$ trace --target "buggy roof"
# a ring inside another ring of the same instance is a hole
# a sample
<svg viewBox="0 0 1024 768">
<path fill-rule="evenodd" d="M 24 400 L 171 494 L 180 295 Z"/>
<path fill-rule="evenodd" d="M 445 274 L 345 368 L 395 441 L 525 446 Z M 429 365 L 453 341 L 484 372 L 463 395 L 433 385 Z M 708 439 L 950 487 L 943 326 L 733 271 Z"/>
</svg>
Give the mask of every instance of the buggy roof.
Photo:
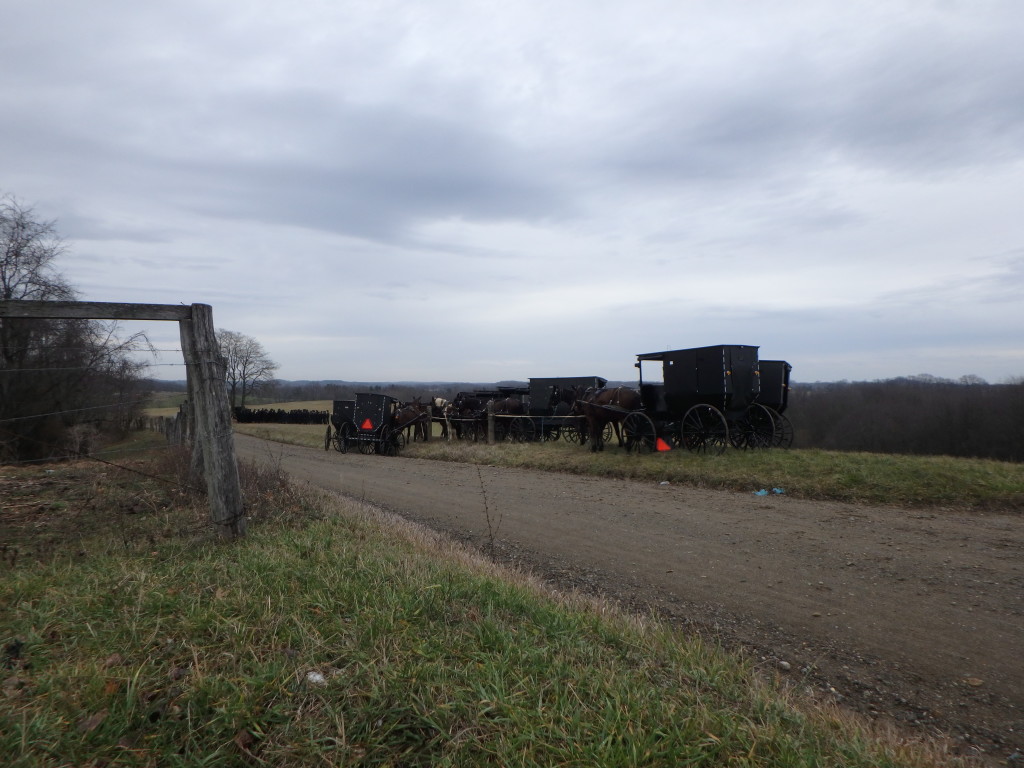
<svg viewBox="0 0 1024 768">
<path fill-rule="evenodd" d="M 718 350 L 728 348 L 744 347 L 758 349 L 758 346 L 750 345 L 713 345 L 705 347 L 681 349 L 647 353 L 642 353 L 637 355 L 638 361 L 662 361 L 676 358 L 682 355 L 703 350 Z"/>
</svg>

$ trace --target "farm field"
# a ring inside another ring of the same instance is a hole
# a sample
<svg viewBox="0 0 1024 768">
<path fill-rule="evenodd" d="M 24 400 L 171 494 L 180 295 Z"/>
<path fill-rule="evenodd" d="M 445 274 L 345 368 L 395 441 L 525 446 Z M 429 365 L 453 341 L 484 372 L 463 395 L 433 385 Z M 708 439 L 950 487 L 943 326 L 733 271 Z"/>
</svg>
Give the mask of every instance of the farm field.
<svg viewBox="0 0 1024 768">
<path fill-rule="evenodd" d="M 1024 528 L 1020 505 L 1020 469 L 1012 466 L 950 462 L 888 457 L 800 456 L 800 452 L 742 453 L 709 459 L 695 480 L 669 480 L 667 456 L 630 457 L 613 450 L 595 458 L 579 447 L 507 445 L 466 447 L 475 454 L 441 461 L 419 458 L 446 445 L 411 446 L 402 459 L 339 453 L 318 447 L 287 446 L 235 435 L 241 455 L 271 460 L 301 480 L 385 507 L 530 569 L 557 587 L 608 595 L 640 611 L 655 611 L 687 630 L 747 651 L 766 670 L 783 669 L 796 687 L 920 734 L 958 733 L 964 747 L 1006 757 L 1024 746 L 1024 670 L 1018 661 L 1024 636 Z M 845 501 L 820 498 L 826 483 L 809 470 L 836 464 L 849 486 L 870 485 L 873 470 L 887 462 L 909 469 L 904 507 L 860 500 L 872 494 L 860 490 Z M 567 460 L 619 462 L 619 476 L 536 470 L 524 456 L 536 448 Z M 991 474 L 1000 502 L 957 502 L 957 493 L 970 498 L 969 484 Z M 782 494 L 753 495 L 788 471 L 786 461 L 805 464 L 804 491 L 795 473 Z M 911 489 L 936 483 L 929 471 L 951 488 L 930 505 Z M 747 473 L 745 488 L 727 490 L 738 474 Z M 695 458 L 673 459 L 683 473 Z M 645 461 L 658 461 L 661 474 L 652 474 Z"/>
</svg>

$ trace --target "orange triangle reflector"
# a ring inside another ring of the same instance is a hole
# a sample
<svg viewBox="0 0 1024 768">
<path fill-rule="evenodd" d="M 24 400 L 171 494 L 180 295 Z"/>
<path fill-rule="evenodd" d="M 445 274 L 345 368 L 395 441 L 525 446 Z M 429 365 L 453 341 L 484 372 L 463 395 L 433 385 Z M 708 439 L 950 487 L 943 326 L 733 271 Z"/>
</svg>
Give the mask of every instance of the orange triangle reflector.
<svg viewBox="0 0 1024 768">
<path fill-rule="evenodd" d="M 656 447 L 657 451 L 671 451 L 671 446 L 665 442 L 662 438 L 658 437 L 656 441 Z"/>
<path fill-rule="evenodd" d="M 370 419 L 366 418 L 359 429 L 366 430 L 373 430 L 373 425 Z"/>
</svg>

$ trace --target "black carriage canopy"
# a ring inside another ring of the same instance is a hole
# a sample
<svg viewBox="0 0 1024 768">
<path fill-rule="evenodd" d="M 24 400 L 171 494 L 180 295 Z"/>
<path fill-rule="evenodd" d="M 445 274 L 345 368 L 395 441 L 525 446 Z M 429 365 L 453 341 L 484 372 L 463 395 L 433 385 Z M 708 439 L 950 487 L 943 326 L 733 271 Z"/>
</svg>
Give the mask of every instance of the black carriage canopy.
<svg viewBox="0 0 1024 768">
<path fill-rule="evenodd" d="M 725 406 L 731 410 L 744 408 L 755 401 L 782 413 L 787 407 L 792 367 L 787 361 L 758 359 L 759 346 L 743 345 L 718 345 L 713 346 L 637 354 L 637 364 L 641 392 L 646 393 L 644 406 L 654 411 L 676 410 L 684 404 L 680 400 L 699 402 L 722 399 Z M 642 362 L 662 362 L 662 383 L 644 384 Z M 668 402 L 664 399 L 667 391 Z"/>
<path fill-rule="evenodd" d="M 759 347 L 750 345 L 717 345 L 712 346 L 638 354 L 636 366 L 639 371 L 639 382 L 645 408 L 656 413 L 682 413 L 694 405 L 704 403 L 713 405 L 726 412 L 740 412 L 757 400 L 760 393 Z M 644 384 L 642 362 L 662 362 L 662 382 L 658 384 Z"/>
<path fill-rule="evenodd" d="M 399 401 L 393 397 L 377 393 L 356 393 L 354 408 L 354 422 L 359 432 L 376 432 L 391 426 Z"/>
</svg>

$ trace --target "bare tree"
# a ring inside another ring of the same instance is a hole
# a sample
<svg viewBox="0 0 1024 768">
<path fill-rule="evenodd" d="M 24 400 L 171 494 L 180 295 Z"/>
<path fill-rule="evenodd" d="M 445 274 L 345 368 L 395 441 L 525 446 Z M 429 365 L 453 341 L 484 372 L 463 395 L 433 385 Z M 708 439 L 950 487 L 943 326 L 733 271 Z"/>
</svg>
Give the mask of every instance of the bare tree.
<svg viewBox="0 0 1024 768">
<path fill-rule="evenodd" d="M 131 353 L 149 346 L 143 333 L 119 340 L 116 324 L 84 320 L 52 320 L 1 318 L 0 323 L 0 457 L 14 460 L 51 457 L 88 449 L 80 436 L 100 432 L 112 426 L 124 426 L 140 408 L 142 363 L 131 360 Z M 53 264 L 66 251 L 53 223 L 36 219 L 32 210 L 8 195 L 0 199 L 0 300 L 74 300 L 77 294 Z"/>
<path fill-rule="evenodd" d="M 273 381 L 274 373 L 279 367 L 268 355 L 260 342 L 254 338 L 240 333 L 219 328 L 217 332 L 217 340 L 226 363 L 226 379 L 231 407 L 239 406 L 245 407 L 247 395 L 254 393 L 261 385 Z"/>
</svg>

